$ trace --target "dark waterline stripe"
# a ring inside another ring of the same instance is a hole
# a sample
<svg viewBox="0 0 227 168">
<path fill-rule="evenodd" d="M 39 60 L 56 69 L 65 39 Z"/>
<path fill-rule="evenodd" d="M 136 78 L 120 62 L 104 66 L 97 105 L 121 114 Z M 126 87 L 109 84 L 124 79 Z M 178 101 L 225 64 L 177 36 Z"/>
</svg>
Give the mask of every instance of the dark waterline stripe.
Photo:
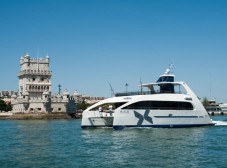
<svg viewBox="0 0 227 168">
<path fill-rule="evenodd" d="M 153 116 L 156 118 L 200 118 L 200 116 Z"/>
<path fill-rule="evenodd" d="M 216 124 L 211 123 L 209 124 L 178 124 L 170 125 L 172 124 L 164 125 L 140 125 L 139 127 L 135 125 L 129 125 L 123 126 L 121 125 L 117 126 L 113 126 L 113 128 L 117 130 L 125 128 L 149 128 L 147 127 L 152 128 L 181 128 L 196 127 L 210 126 L 214 126 Z"/>
<path fill-rule="evenodd" d="M 136 125 L 124 125 L 106 126 L 99 125 L 95 126 L 85 125 L 87 126 L 81 126 L 81 128 L 97 128 L 110 127 L 110 128 L 112 127 L 117 130 L 125 128 L 149 128 L 147 127 L 152 128 L 181 128 L 196 127 L 210 126 L 214 126 L 216 124 L 211 123 L 209 124 L 176 124 L 170 125 L 172 124 L 164 125 L 140 125 L 139 127 Z"/>
</svg>

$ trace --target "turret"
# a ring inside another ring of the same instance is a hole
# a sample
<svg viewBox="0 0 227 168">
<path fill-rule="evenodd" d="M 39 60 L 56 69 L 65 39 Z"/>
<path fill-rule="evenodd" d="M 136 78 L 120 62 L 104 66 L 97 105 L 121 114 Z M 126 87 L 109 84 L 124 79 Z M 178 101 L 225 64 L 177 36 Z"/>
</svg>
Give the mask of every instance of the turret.
<svg viewBox="0 0 227 168">
<path fill-rule="evenodd" d="M 15 100 L 16 102 L 17 97 L 15 93 L 13 93 L 13 95 L 11 97 L 11 104 L 14 104 Z"/>
<path fill-rule="evenodd" d="M 17 97 L 15 93 L 13 93 L 13 96 L 12 94 L 11 99 L 15 100 Z"/>
<path fill-rule="evenodd" d="M 75 90 L 74 94 L 73 92 L 73 97 L 76 103 L 78 103 L 80 99 L 80 98 L 82 95 L 77 92 L 79 91 Z"/>
<path fill-rule="evenodd" d="M 63 94 L 63 101 L 68 101 L 69 99 L 69 94 L 67 90 L 66 88 Z"/>
<path fill-rule="evenodd" d="M 48 54 L 47 53 L 46 57 L 47 65 L 49 68 L 50 58 Z"/>
<path fill-rule="evenodd" d="M 49 62 L 49 58 L 50 59 L 48 54 L 47 53 L 46 58 Z"/>
<path fill-rule="evenodd" d="M 29 101 L 29 94 L 27 90 L 26 89 L 23 93 L 23 98 L 27 101 Z"/>
<path fill-rule="evenodd" d="M 29 59 L 30 57 L 28 53 L 28 51 L 25 56 L 25 58 Z"/>
<path fill-rule="evenodd" d="M 30 61 L 30 57 L 28 53 L 28 51 L 24 57 L 24 62 L 29 62 Z"/>
<path fill-rule="evenodd" d="M 23 62 L 23 56 L 21 56 L 20 60 L 20 64 L 24 63 Z"/>
<path fill-rule="evenodd" d="M 49 101 L 49 95 L 50 95 L 48 91 L 46 89 L 43 93 L 43 100 L 45 101 Z"/>
</svg>

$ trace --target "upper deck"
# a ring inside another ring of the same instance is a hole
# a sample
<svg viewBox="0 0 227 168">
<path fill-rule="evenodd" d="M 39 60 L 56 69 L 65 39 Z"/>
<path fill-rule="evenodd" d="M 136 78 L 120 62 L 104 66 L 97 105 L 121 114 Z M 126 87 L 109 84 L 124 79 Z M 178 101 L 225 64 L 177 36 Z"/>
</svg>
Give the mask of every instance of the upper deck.
<svg viewBox="0 0 227 168">
<path fill-rule="evenodd" d="M 158 94 L 164 94 L 162 93 L 168 94 L 166 93 L 173 94 L 185 94 L 187 93 L 185 88 L 183 86 L 184 82 L 174 82 L 175 75 L 171 74 L 172 64 L 171 64 L 166 70 L 164 74 L 160 76 L 156 82 L 157 83 L 140 84 L 139 87 L 141 88 L 140 91 L 126 92 L 119 93 L 115 94 L 116 97 L 123 96 L 141 95 Z M 145 87 L 145 91 L 144 89 Z"/>
<path fill-rule="evenodd" d="M 123 96 L 143 95 L 158 94 L 187 94 L 187 92 L 185 88 L 183 86 L 184 82 L 162 82 L 160 83 L 153 83 L 143 84 L 139 85 L 141 89 L 140 90 L 140 91 L 125 92 L 117 93 L 115 95 L 116 97 Z"/>
</svg>

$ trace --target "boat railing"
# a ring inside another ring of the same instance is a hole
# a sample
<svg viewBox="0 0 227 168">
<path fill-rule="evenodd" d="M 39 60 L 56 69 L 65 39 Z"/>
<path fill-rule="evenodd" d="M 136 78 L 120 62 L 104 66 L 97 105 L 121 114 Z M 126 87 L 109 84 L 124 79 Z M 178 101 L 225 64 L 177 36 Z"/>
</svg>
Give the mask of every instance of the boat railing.
<svg viewBox="0 0 227 168">
<path fill-rule="evenodd" d="M 114 113 L 114 111 L 103 111 L 98 113 L 101 115 L 99 116 L 104 117 L 113 117 Z"/>
<path fill-rule="evenodd" d="M 157 91 L 141 91 L 143 92 L 139 91 L 125 92 L 116 93 L 115 95 L 116 97 L 125 96 L 142 95 L 146 95 L 157 94 L 184 94 L 184 92 L 180 91 L 170 92 L 166 91 L 164 92 L 160 92 L 160 90 L 155 90 Z"/>
</svg>

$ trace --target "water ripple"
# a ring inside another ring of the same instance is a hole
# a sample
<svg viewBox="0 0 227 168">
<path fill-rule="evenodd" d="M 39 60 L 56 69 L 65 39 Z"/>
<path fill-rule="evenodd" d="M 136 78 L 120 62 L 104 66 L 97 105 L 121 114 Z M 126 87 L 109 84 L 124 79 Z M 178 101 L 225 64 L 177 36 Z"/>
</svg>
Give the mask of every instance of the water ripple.
<svg viewBox="0 0 227 168">
<path fill-rule="evenodd" d="M 226 167 L 227 161 L 225 160 L 227 151 L 227 127 L 207 127 L 199 128 L 165 129 L 149 128 L 151 129 L 125 129 L 121 131 L 117 131 L 110 129 L 88 129 L 82 130 L 80 127 L 80 120 L 68 120 L 40 121 L 1 121 L 0 126 L 1 132 L 0 137 L 1 141 L 0 146 L 0 167 L 23 167 L 27 168 L 36 167 L 52 167 L 56 168 L 63 167 L 70 167 L 93 168 L 97 167 L 101 168 L 108 167 L 125 168 L 146 167 L 183 167 L 187 168 L 220 167 Z M 226 120 L 227 117 L 222 117 L 221 120 Z"/>
</svg>

